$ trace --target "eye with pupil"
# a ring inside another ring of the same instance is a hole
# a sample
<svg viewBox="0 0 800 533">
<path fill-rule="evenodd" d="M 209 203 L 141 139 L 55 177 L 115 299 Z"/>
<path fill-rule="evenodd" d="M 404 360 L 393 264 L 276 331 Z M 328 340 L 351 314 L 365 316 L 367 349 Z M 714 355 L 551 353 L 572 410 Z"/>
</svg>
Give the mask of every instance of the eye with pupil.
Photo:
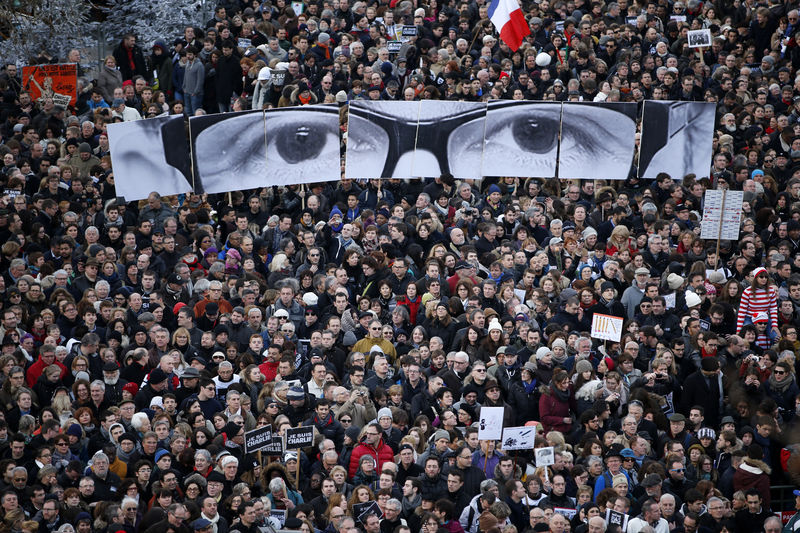
<svg viewBox="0 0 800 533">
<path fill-rule="evenodd" d="M 528 118 L 530 119 L 514 121 L 512 132 L 514 138 L 520 147 L 529 152 L 538 153 L 545 153 L 554 150 L 558 140 L 558 122 L 547 120 L 541 120 L 537 118 Z"/>
<path fill-rule="evenodd" d="M 291 164 L 296 164 L 317 157 L 323 149 L 324 144 L 323 140 L 325 133 L 318 128 L 306 126 L 290 126 L 281 129 L 277 134 L 275 144 L 280 156 L 287 162 Z"/>
</svg>

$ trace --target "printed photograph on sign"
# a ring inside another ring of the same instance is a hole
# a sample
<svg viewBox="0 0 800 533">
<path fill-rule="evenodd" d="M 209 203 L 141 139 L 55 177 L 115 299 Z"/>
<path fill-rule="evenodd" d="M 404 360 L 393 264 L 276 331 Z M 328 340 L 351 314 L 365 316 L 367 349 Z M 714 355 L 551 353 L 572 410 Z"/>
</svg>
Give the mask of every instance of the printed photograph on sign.
<svg viewBox="0 0 800 533">
<path fill-rule="evenodd" d="M 638 174 L 641 178 L 654 179 L 659 173 L 664 172 L 676 179 L 691 173 L 700 178 L 708 176 L 713 152 L 713 136 L 715 120 L 716 104 L 703 102 L 690 102 L 656 101 L 649 100 L 644 102 L 642 114 L 642 128 L 638 162 Z"/>
<path fill-rule="evenodd" d="M 688 31 L 687 38 L 689 48 L 710 47 L 712 43 L 712 39 L 711 30 L 707 28 L 703 28 L 705 29 L 693 30 Z"/>
<path fill-rule="evenodd" d="M 598 103 L 592 102 L 582 103 L 563 103 L 561 119 L 561 139 L 558 158 L 558 177 L 562 179 L 600 179 L 623 180 L 628 177 L 634 157 L 636 131 L 637 103 Z"/>
<path fill-rule="evenodd" d="M 264 111 L 258 110 L 193 117 L 189 117 L 189 129 L 192 145 L 192 156 L 194 160 L 195 192 L 211 194 L 227 192 L 234 186 L 238 189 L 251 189 L 262 186 L 267 169 L 267 144 L 264 128 Z M 231 141 L 227 143 L 220 143 L 220 133 L 225 132 L 231 133 L 235 128 L 240 134 L 228 137 Z"/>
<path fill-rule="evenodd" d="M 190 117 L 189 121 L 191 142 L 195 173 L 195 192 L 204 192 L 209 194 L 229 192 L 233 188 L 248 189 L 262 186 L 267 172 L 266 143 L 264 112 L 260 110 L 229 113 Z M 219 137 L 224 132 L 230 133 L 237 130 L 240 134 L 227 137 Z M 220 138 L 229 138 L 230 142 L 220 144 Z"/>
<path fill-rule="evenodd" d="M 450 172 L 458 179 L 480 179 L 484 129 L 486 114 L 486 104 L 478 102 L 466 102 L 423 100 L 420 103 L 417 135 L 412 167 L 412 177 L 438 177 L 443 173 Z"/>
<path fill-rule="evenodd" d="M 546 466 L 555 464 L 554 447 L 535 448 L 535 461 L 537 467 L 542 466 Z"/>
<path fill-rule="evenodd" d="M 110 123 L 107 128 L 116 192 L 117 196 L 122 196 L 128 201 L 144 199 L 152 192 L 157 192 L 162 196 L 185 193 L 192 190 L 191 160 L 188 140 L 183 115 L 167 116 L 128 122 Z"/>
<path fill-rule="evenodd" d="M 365 101 L 357 100 L 349 104 L 345 176 L 352 179 L 367 178 L 411 178 L 414 153 L 416 143 L 420 102 Z"/>
<path fill-rule="evenodd" d="M 489 102 L 486 115 L 483 152 L 482 157 L 482 175 L 487 176 L 551 177 L 556 175 L 556 165 L 561 127 L 561 112 L 562 106 L 560 102 L 535 102 L 502 100 Z"/>
</svg>

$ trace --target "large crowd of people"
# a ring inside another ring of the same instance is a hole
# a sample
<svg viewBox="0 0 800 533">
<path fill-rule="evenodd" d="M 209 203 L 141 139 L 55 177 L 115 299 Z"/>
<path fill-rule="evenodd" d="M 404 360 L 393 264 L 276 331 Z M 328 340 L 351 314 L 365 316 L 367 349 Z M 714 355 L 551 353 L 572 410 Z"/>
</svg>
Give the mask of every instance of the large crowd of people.
<svg viewBox="0 0 800 533">
<path fill-rule="evenodd" d="M 797 383 L 800 317 L 800 42 L 797 3 L 755 2 L 539 0 L 521 4 L 531 32 L 513 53 L 488 21 L 492 6 L 481 0 L 269 2 L 224 0 L 207 23 L 142 46 L 131 33 L 94 69 L 77 50 L 6 64 L 0 74 L 0 125 L 3 193 L 0 214 L 0 530 L 12 533 L 262 533 L 282 529 L 310 533 L 683 532 L 772 533 L 800 531 L 798 515 L 784 526 L 778 513 L 800 509 L 800 490 L 773 492 L 772 487 L 800 484 L 800 390 Z M 612 182 L 504 178 L 342 181 L 204 195 L 192 193 L 127 201 L 116 194 L 106 126 L 115 121 L 326 103 L 367 99 L 635 101 L 651 99 L 716 102 L 718 112 L 708 176 L 668 176 Z M 65 110 L 47 94 L 33 98 L 19 65 L 35 61 L 78 62 L 78 103 Z M 706 189 L 744 190 L 740 239 L 720 242 L 699 238 Z M 536 464 L 534 450 L 503 450 L 503 440 L 481 439 L 484 407 L 502 407 L 504 427 L 529 426 L 537 448 L 552 447 L 553 465 Z M 245 433 L 269 426 L 277 437 L 298 426 L 313 426 L 314 443 L 305 449 L 245 449 Z M 620 341 L 598 340 L 590 334 L 596 313 L 622 318 Z M 711 47 L 689 48 L 687 31 L 708 28 Z"/>
</svg>

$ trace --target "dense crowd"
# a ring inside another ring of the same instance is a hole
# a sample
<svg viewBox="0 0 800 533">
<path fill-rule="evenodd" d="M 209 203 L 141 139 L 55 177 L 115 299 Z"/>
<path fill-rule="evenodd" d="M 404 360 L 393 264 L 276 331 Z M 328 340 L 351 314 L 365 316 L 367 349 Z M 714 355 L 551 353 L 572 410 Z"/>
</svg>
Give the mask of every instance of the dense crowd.
<svg viewBox="0 0 800 533">
<path fill-rule="evenodd" d="M 495 37 L 485 1 L 268 2 L 224 0 L 207 23 L 142 46 L 127 34 L 97 70 L 84 65 L 79 50 L 65 51 L 62 61 L 79 62 L 78 104 L 65 110 L 46 94 L 34 101 L 16 63 L 6 64 L 0 74 L 2 208 L 0 212 L 0 499 L 3 533 L 265 533 L 280 529 L 310 533 L 681 532 L 794 532 L 800 529 L 797 515 L 785 527 L 775 512 L 794 510 L 790 502 L 774 502 L 771 486 L 800 483 L 800 389 L 797 384 L 800 314 L 800 76 L 797 3 L 540 0 L 521 5 L 532 32 L 515 53 Z M 505 178 L 363 181 L 265 188 L 214 196 L 190 193 L 131 202 L 116 195 L 106 124 L 159 116 L 352 101 L 397 99 L 642 101 L 650 99 L 716 101 L 718 112 L 709 176 L 669 176 L 616 182 Z M 739 242 L 700 239 L 704 191 L 718 187 L 745 191 Z M 536 465 L 533 450 L 504 451 L 501 441 L 479 439 L 483 407 L 502 407 L 504 427 L 531 426 L 536 448 L 553 447 L 554 465 Z M 297 426 L 314 426 L 313 447 L 278 452 L 244 450 L 245 433 L 269 425 L 277 436 Z M 590 336 L 595 313 L 623 318 L 620 342 Z M 689 29 L 710 29 L 711 47 L 688 48 Z"/>
</svg>

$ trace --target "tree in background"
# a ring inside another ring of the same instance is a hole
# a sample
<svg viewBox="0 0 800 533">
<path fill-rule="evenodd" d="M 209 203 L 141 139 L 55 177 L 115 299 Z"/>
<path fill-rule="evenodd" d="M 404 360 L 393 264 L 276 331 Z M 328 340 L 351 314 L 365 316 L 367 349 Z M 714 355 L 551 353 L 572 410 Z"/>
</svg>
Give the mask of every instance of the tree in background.
<svg viewBox="0 0 800 533">
<path fill-rule="evenodd" d="M 2 3 L 3 7 L 0 11 L 0 61 L 20 64 L 51 63 L 65 60 L 68 51 L 72 48 L 80 48 L 89 44 L 93 30 L 93 25 L 89 19 L 91 4 L 85 0 L 16 0 Z"/>
<path fill-rule="evenodd" d="M 136 35 L 139 43 L 143 48 L 149 49 L 156 39 L 171 39 L 182 35 L 186 26 L 202 27 L 204 22 L 203 17 L 209 11 L 204 0 L 174 0 L 167 2 L 153 2 L 146 0 L 106 0 L 106 6 L 101 8 L 106 20 L 100 23 L 103 33 L 108 39 L 120 39 L 127 33 L 132 33 Z"/>
</svg>

